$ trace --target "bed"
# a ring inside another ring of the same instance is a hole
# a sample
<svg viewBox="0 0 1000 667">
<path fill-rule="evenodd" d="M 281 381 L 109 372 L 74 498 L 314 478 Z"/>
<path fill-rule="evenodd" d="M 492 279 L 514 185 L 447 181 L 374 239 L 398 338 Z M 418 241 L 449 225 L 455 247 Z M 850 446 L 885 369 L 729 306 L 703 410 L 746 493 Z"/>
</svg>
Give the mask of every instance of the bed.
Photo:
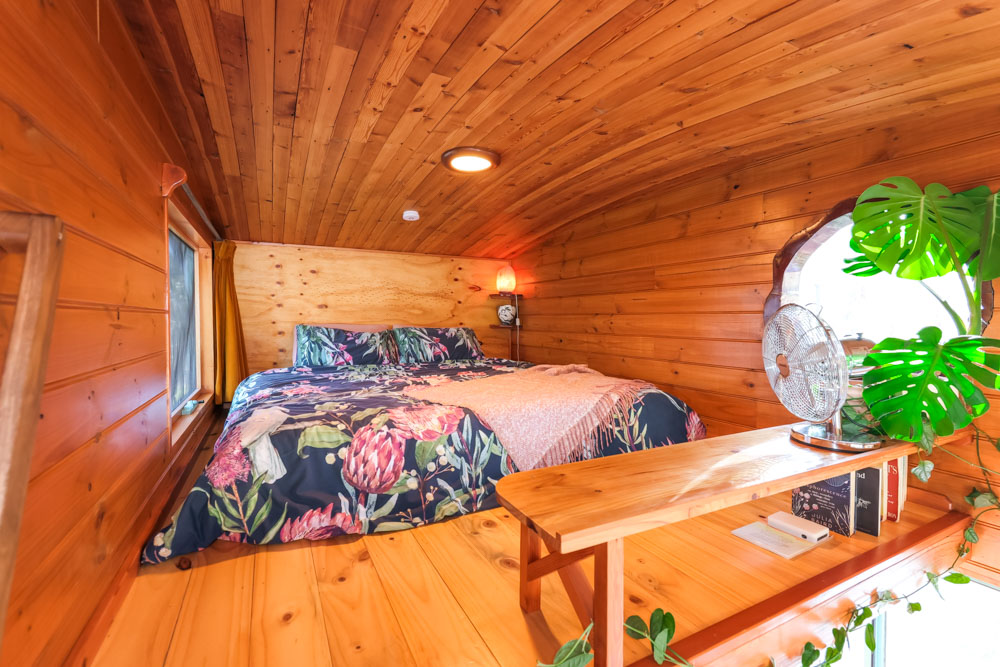
<svg viewBox="0 0 1000 667">
<path fill-rule="evenodd" d="M 251 375 L 240 384 L 211 459 L 168 525 L 153 535 L 143 549 L 142 563 L 154 563 L 202 549 L 218 539 L 258 544 L 324 539 L 345 534 L 364 534 L 407 529 L 498 506 L 493 492 L 497 480 L 518 470 L 513 457 L 487 422 L 469 408 L 417 399 L 412 391 L 452 383 L 464 383 L 526 371 L 531 365 L 502 359 L 443 359 L 414 363 L 299 366 L 269 370 Z M 649 385 L 637 392 L 628 407 L 609 417 L 602 437 L 589 440 L 562 461 L 611 455 L 705 437 L 698 415 L 681 401 Z"/>
</svg>

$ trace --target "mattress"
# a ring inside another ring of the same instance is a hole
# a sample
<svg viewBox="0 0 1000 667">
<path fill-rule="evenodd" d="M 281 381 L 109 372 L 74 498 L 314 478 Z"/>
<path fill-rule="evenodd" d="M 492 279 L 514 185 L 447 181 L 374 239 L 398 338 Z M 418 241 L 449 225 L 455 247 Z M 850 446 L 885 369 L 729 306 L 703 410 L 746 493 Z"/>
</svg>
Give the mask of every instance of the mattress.
<svg viewBox="0 0 1000 667">
<path fill-rule="evenodd" d="M 471 410 L 419 400 L 403 393 L 406 387 L 464 381 L 516 371 L 529 365 L 497 358 L 400 365 L 279 368 L 254 374 L 240 384 L 210 461 L 169 523 L 153 535 L 143 547 L 142 563 L 154 563 L 202 549 L 218 539 L 256 544 L 283 543 L 303 539 L 317 540 L 347 534 L 365 534 L 408 529 L 497 506 L 494 487 L 499 479 L 516 471 L 516 466 L 495 433 Z M 640 393 L 626 413 L 615 420 L 612 437 L 582 447 L 574 458 L 594 458 L 677 443 L 705 436 L 698 415 L 680 400 L 653 387 Z"/>
</svg>

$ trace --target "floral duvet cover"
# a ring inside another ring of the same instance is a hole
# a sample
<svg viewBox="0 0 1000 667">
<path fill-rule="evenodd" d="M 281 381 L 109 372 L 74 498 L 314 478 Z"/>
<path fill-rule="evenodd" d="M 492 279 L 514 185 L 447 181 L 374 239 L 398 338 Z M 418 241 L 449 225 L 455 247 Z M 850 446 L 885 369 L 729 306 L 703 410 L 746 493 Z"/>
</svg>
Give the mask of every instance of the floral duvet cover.
<svg viewBox="0 0 1000 667">
<path fill-rule="evenodd" d="M 513 462 L 488 425 L 467 409 L 420 401 L 401 392 L 407 386 L 457 382 L 513 371 L 528 365 L 494 358 L 397 365 L 282 368 L 254 374 L 241 383 L 210 462 L 167 527 L 154 534 L 143 549 L 142 562 L 153 563 L 204 548 L 217 539 L 260 544 L 406 529 L 497 506 L 494 488 L 498 479 L 515 471 Z M 583 455 L 586 459 L 704 438 L 704 429 L 696 413 L 679 400 L 663 392 L 652 390 L 641 394 L 624 418 L 616 418 L 612 441 L 589 447 Z"/>
</svg>

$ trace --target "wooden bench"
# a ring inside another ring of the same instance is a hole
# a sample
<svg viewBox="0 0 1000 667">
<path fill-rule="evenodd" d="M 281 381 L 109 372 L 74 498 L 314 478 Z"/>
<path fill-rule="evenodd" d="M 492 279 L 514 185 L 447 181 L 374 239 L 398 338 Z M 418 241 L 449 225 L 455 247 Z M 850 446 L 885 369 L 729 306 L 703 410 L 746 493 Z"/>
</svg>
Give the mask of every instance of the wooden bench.
<svg viewBox="0 0 1000 667">
<path fill-rule="evenodd" d="M 522 472 L 501 479 L 496 488 L 499 500 L 521 523 L 520 564 L 520 605 L 526 613 L 540 609 L 541 576 L 558 572 L 582 624 L 595 623 L 591 637 L 596 667 L 619 666 L 623 664 L 624 537 L 785 491 L 916 452 L 911 443 L 891 443 L 878 450 L 855 454 L 828 451 L 795 444 L 789 440 L 789 427 L 783 426 Z M 590 586 L 578 560 L 594 555 L 594 588 Z M 542 556 L 542 542 L 550 553 Z"/>
</svg>

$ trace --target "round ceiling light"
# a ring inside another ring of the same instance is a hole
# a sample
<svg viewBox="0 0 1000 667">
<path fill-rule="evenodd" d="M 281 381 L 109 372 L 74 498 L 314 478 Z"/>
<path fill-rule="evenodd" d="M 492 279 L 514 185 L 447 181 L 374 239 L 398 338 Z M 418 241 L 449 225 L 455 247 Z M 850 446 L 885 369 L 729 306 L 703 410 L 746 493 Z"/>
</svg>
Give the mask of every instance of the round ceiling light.
<svg viewBox="0 0 1000 667">
<path fill-rule="evenodd" d="M 445 166 L 455 171 L 468 173 L 484 171 L 498 166 L 500 162 L 500 155 L 494 151 L 476 147 L 457 147 L 445 151 L 442 155 L 442 161 Z"/>
</svg>

